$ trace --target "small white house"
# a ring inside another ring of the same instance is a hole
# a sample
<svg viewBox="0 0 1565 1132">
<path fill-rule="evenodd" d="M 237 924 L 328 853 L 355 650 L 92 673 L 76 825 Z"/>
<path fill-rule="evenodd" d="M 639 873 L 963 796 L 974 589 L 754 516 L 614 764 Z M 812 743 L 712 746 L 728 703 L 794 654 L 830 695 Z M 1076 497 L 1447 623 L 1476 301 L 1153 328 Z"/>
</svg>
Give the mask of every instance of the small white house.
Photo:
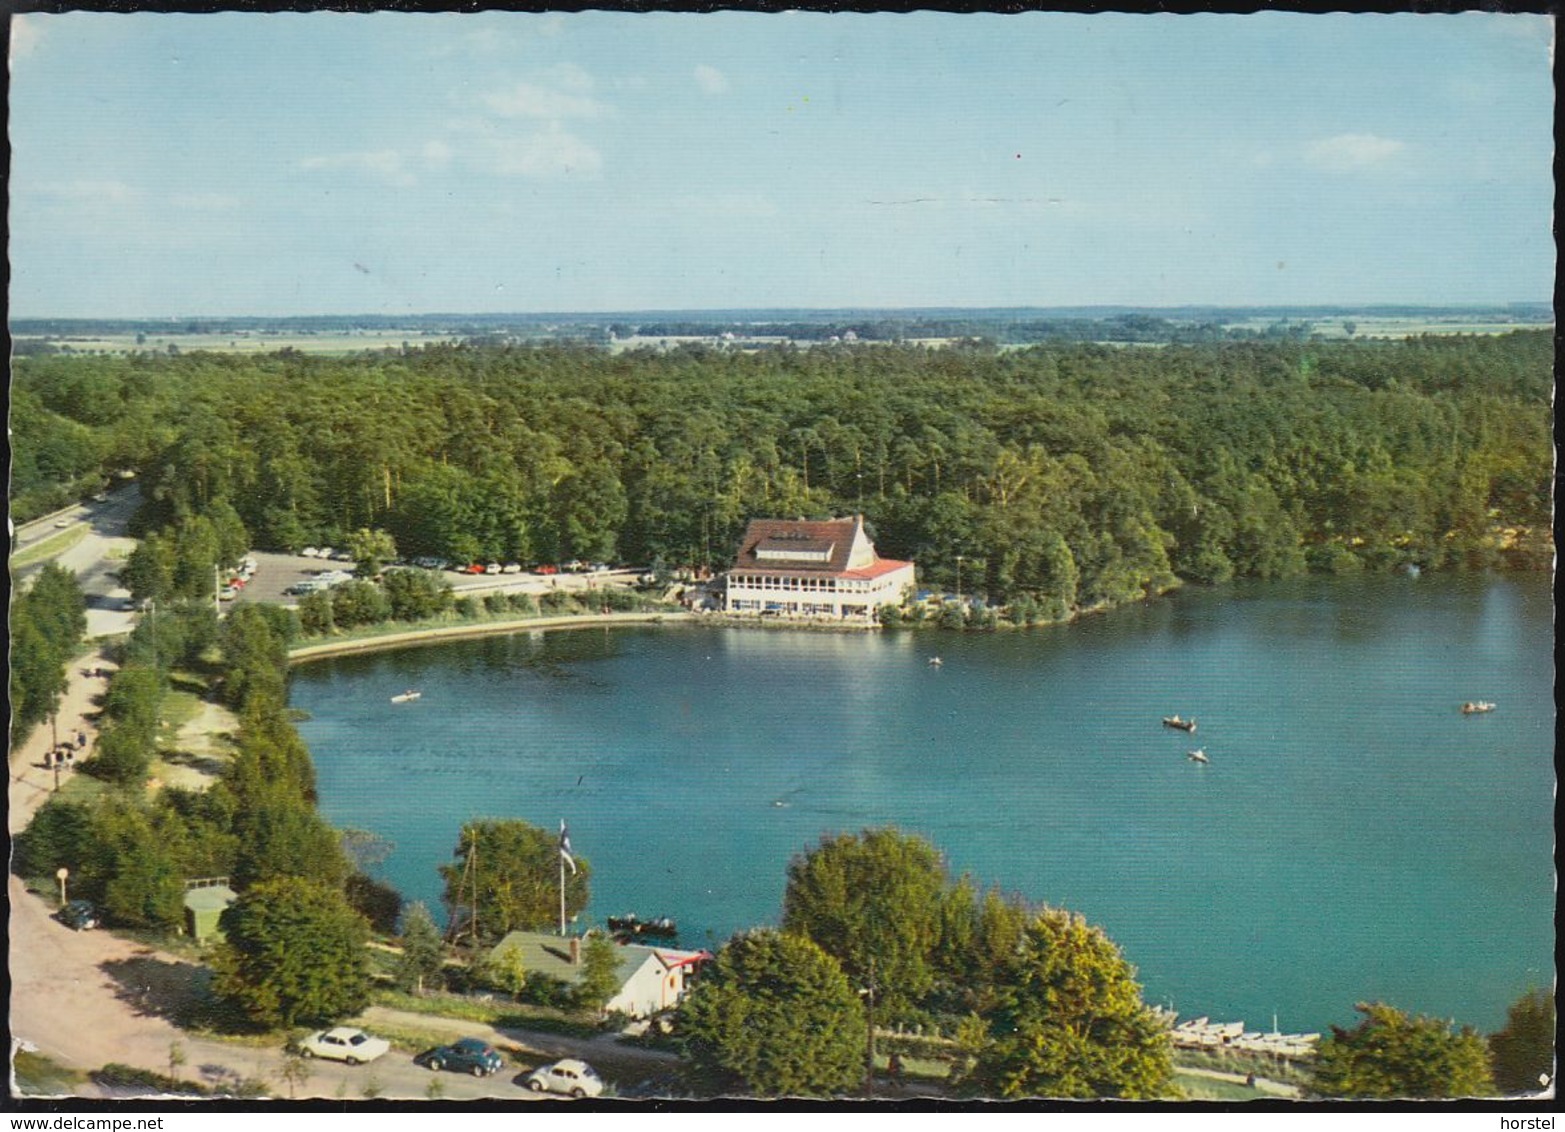
<svg viewBox="0 0 1565 1132">
<path fill-rule="evenodd" d="M 633 944 L 615 944 L 619 959 L 619 989 L 605 1006 L 606 1011 L 622 1013 L 634 1018 L 644 1018 L 677 1005 L 685 992 L 687 976 L 693 968 L 712 957 L 709 952 Z M 542 974 L 572 984 L 581 979 L 584 942 L 578 936 L 564 937 L 535 932 L 515 931 L 505 936 L 496 947 L 497 951 L 513 945 L 520 949 L 526 974 Z"/>
</svg>

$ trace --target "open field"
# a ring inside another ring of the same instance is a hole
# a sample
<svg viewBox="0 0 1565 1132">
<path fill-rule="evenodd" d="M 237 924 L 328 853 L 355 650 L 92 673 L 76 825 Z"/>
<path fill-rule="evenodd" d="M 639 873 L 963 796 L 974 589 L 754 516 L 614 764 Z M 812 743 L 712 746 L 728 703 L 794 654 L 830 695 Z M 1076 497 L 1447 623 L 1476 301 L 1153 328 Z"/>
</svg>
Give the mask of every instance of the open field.
<svg viewBox="0 0 1565 1132">
<path fill-rule="evenodd" d="M 455 341 L 456 335 L 435 335 L 409 329 L 340 331 L 327 333 L 238 331 L 230 334 L 147 333 L 138 335 L 133 333 L 93 336 L 50 337 L 41 339 L 78 354 L 91 353 L 125 354 L 140 351 L 165 352 L 172 346 L 179 352 L 202 351 L 247 354 L 269 353 L 289 349 L 311 354 L 342 356 L 366 351 L 425 345 Z"/>
<path fill-rule="evenodd" d="M 151 331 L 88 335 L 21 336 L 18 343 L 45 342 L 76 354 L 125 354 L 135 352 L 201 351 L 255 355 L 289 349 L 314 355 L 334 356 L 458 341 L 462 335 L 412 327 L 389 329 L 278 330 L 246 329 L 220 333 L 155 332 Z M 1302 316 L 1287 320 L 1293 324 L 1308 323 L 1310 335 L 1328 339 L 1348 339 L 1347 324 L 1354 326 L 1354 339 L 1399 339 L 1422 335 L 1495 335 L 1521 329 L 1542 329 L 1553 324 L 1508 317 L 1500 312 L 1487 319 L 1478 311 L 1472 316 L 1457 315 L 1387 316 L 1342 314 L 1325 317 Z M 717 323 L 712 333 L 695 335 L 638 335 L 612 339 L 607 347 L 613 354 L 640 349 L 669 349 L 688 344 L 724 344 L 747 353 L 788 343 L 782 336 L 741 334 L 725 339 Z M 1269 315 L 1223 323 L 1225 329 L 1263 333 L 1280 320 Z M 953 339 L 938 337 L 907 338 L 908 344 L 936 347 L 949 345 Z"/>
<path fill-rule="evenodd" d="M 1429 317 L 1356 316 L 1349 314 L 1338 317 L 1294 319 L 1290 321 L 1309 323 L 1311 335 L 1327 339 L 1348 339 L 1347 324 L 1353 324 L 1355 339 L 1401 339 L 1425 335 L 1497 335 L 1519 330 L 1547 329 L 1553 324 L 1503 319 L 1470 319 L 1457 316 Z M 1252 319 L 1224 324 L 1224 328 L 1263 332 L 1278 320 L 1272 319 Z"/>
</svg>

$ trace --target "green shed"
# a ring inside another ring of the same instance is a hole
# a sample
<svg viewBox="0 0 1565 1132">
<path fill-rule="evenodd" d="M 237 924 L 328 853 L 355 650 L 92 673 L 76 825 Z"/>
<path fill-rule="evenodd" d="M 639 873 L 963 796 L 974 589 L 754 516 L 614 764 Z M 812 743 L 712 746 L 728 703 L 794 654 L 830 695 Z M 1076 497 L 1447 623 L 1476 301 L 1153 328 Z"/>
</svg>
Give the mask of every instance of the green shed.
<svg viewBox="0 0 1565 1132">
<path fill-rule="evenodd" d="M 187 890 L 184 897 L 186 932 L 197 942 L 223 939 L 223 934 L 219 926 L 219 919 L 223 911 L 237 899 L 237 895 L 228 885 L 228 877 L 187 882 Z"/>
</svg>

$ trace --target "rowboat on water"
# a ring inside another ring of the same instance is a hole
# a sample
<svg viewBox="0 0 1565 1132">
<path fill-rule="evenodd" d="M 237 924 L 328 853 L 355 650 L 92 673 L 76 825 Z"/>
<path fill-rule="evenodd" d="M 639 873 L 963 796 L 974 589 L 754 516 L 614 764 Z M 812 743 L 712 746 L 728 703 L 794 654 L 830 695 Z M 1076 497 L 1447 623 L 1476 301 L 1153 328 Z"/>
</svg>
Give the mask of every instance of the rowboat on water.
<svg viewBox="0 0 1565 1132">
<path fill-rule="evenodd" d="M 422 693 L 415 690 L 410 689 L 402 693 L 391 697 L 391 702 L 395 704 L 406 703 L 416 701 L 421 697 Z"/>
<path fill-rule="evenodd" d="M 1464 715 L 1481 714 L 1489 712 L 1494 710 L 1496 706 L 1494 702 L 1480 701 L 1470 701 L 1463 704 L 1461 710 Z"/>
<path fill-rule="evenodd" d="M 1209 764 L 1210 760 L 1206 754 L 1204 748 L 1188 751 L 1187 758 L 1191 761 L 1200 764 Z"/>
<path fill-rule="evenodd" d="M 1185 720 L 1177 714 L 1170 717 L 1164 717 L 1162 721 L 1164 726 L 1181 730 L 1191 733 L 1195 732 L 1197 725 L 1195 718 Z"/>
</svg>

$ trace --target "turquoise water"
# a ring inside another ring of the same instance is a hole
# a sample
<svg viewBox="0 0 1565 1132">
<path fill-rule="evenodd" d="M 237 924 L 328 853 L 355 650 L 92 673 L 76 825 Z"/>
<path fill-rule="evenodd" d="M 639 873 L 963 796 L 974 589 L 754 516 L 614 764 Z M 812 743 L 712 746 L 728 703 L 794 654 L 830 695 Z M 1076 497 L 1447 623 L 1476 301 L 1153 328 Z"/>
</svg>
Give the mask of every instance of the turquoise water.
<svg viewBox="0 0 1565 1132">
<path fill-rule="evenodd" d="M 334 824 L 374 830 L 396 843 L 381 875 L 440 914 L 438 864 L 450 860 L 461 822 L 476 817 L 516 817 L 550 829 L 567 818 L 575 849 L 594 866 L 592 920 L 628 911 L 678 919 L 685 945 L 715 945 L 739 928 L 777 921 L 788 860 L 826 834 L 888 824 L 924 835 L 981 884 L 1080 911 L 1104 926 L 1138 968 L 1148 1000 L 1194 1014 L 1301 1031 L 1354 1022 L 1353 1003 L 1373 999 L 1494 1029 L 1523 990 L 1551 984 L 1554 940 L 1552 614 L 1547 578 L 1424 577 L 1240 585 L 1197 591 L 1047 630 L 987 635 L 903 632 L 852 634 L 672 627 L 523 634 L 304 664 L 291 691 L 318 768 L 322 809 Z M 1160 726 L 1174 711 L 1200 720 L 1195 738 Z M 1494 714 L 1464 718 L 1457 709 L 1468 698 L 1498 701 Z M 415 685 L 424 699 L 393 708 L 390 696 Z M 1197 745 L 1211 758 L 1204 768 L 1184 757 Z"/>
</svg>

